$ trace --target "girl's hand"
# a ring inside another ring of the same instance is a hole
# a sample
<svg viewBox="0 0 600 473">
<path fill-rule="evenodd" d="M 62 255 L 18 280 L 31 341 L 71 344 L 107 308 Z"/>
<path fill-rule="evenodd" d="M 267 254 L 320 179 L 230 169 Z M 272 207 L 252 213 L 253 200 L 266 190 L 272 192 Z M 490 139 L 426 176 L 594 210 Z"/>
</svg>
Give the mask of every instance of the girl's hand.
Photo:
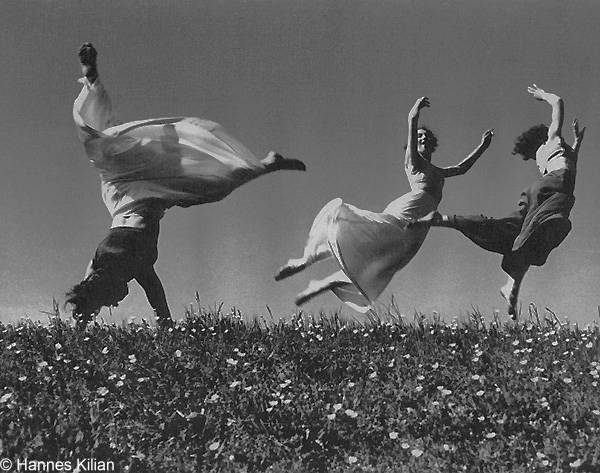
<svg viewBox="0 0 600 473">
<path fill-rule="evenodd" d="M 412 116 L 418 115 L 419 111 L 423 108 L 431 106 L 428 97 L 422 97 L 418 99 L 417 99 L 410 112 Z"/>
<path fill-rule="evenodd" d="M 489 147 L 490 144 L 494 135 L 494 129 L 487 129 L 482 135 L 481 145 L 485 148 Z"/>
<path fill-rule="evenodd" d="M 540 100 L 545 100 L 544 95 L 545 97 L 546 93 L 543 89 L 539 88 L 536 84 L 532 84 L 532 86 L 527 86 L 527 90 L 535 99 Z"/>
<path fill-rule="evenodd" d="M 587 127 L 583 127 L 581 130 L 579 127 L 579 123 L 577 118 L 574 118 L 572 123 L 573 133 L 575 139 L 582 139 L 584 135 L 586 128 Z"/>
</svg>

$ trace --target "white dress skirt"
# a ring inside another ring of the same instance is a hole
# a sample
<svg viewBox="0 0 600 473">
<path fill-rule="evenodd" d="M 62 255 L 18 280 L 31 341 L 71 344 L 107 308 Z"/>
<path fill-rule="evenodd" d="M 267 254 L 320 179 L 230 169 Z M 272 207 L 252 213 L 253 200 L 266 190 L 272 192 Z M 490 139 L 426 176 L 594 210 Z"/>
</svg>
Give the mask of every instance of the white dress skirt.
<svg viewBox="0 0 600 473">
<path fill-rule="evenodd" d="M 304 256 L 309 264 L 318 259 L 323 259 L 323 253 L 328 251 L 335 259 L 341 270 L 318 282 L 322 283 L 335 282 L 332 292 L 347 305 L 358 312 L 365 313 L 371 309 L 374 302 L 387 286 L 395 273 L 407 265 L 420 248 L 429 230 L 429 226 L 406 227 L 411 220 L 420 218 L 435 210 L 440 200 L 421 188 L 421 180 L 407 169 L 407 174 L 413 190 L 393 201 L 380 213 L 360 209 L 337 198 L 326 204 L 314 220 L 304 252 Z"/>
<path fill-rule="evenodd" d="M 115 126 L 110 99 L 99 78 L 92 85 L 84 77 L 82 90 L 74 103 L 73 116 L 90 161 L 100 171 L 103 199 L 112 216 L 136 211 L 136 207 L 145 201 L 151 200 L 164 208 L 175 206 L 188 206 L 221 200 L 239 186 L 264 173 L 264 166 L 244 145 L 227 133 L 221 125 L 212 121 L 190 117 L 163 118 L 135 121 Z"/>
</svg>

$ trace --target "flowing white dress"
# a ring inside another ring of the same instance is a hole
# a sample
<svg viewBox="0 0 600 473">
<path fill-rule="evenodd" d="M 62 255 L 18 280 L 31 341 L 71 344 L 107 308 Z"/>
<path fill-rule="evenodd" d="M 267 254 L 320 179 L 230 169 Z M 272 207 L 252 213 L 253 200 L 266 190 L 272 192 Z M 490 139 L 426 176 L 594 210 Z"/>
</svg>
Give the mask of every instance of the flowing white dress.
<svg viewBox="0 0 600 473">
<path fill-rule="evenodd" d="M 429 230 L 429 226 L 407 227 L 411 220 L 420 218 L 437 209 L 441 198 L 441 193 L 444 181 L 438 169 L 426 161 L 422 170 L 417 170 L 409 164 L 405 169 L 411 187 L 411 191 L 393 201 L 380 213 L 360 209 L 337 198 L 326 204 L 314 220 L 304 252 L 304 256 L 309 264 L 322 258 L 326 251 L 335 258 L 341 270 L 318 282 L 323 283 L 336 282 L 332 292 L 342 301 L 355 310 L 364 313 L 370 310 L 373 303 L 388 285 L 394 274 L 408 264 L 420 248 Z"/>
<path fill-rule="evenodd" d="M 184 207 L 221 200 L 239 186 L 264 173 L 266 167 L 237 140 L 229 135 L 218 123 L 198 118 L 183 117 L 151 119 L 131 122 L 115 126 L 110 99 L 100 80 L 96 79 L 92 85 L 83 77 L 83 87 L 73 106 L 73 116 L 90 161 L 100 171 L 103 200 L 113 218 L 127 214 L 143 211 L 149 202 L 164 209 L 174 206 Z"/>
</svg>

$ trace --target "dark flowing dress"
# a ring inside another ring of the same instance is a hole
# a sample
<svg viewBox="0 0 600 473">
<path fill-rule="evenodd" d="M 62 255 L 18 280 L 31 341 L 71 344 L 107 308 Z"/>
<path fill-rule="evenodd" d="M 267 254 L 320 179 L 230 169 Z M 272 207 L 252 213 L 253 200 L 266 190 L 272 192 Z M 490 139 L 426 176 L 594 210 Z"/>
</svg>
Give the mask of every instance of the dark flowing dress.
<svg viewBox="0 0 600 473">
<path fill-rule="evenodd" d="M 502 268 L 510 275 L 529 266 L 542 266 L 546 262 L 550 252 L 561 244 L 571 230 L 570 213 L 575 201 L 574 192 L 577 156 L 573 149 L 560 138 L 541 146 L 536 155 L 536 161 L 542 176 L 522 192 L 518 204 L 518 210 L 503 218 L 493 218 L 482 215 L 454 217 L 454 227 L 483 249 L 503 255 Z"/>
</svg>

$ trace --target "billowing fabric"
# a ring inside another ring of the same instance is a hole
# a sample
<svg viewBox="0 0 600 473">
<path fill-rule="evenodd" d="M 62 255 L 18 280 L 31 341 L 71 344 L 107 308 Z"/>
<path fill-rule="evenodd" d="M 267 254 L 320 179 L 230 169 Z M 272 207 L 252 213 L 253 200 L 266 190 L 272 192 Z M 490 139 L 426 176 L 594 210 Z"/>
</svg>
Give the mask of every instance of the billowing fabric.
<svg viewBox="0 0 600 473">
<path fill-rule="evenodd" d="M 546 262 L 550 252 L 564 240 L 571 229 L 569 215 L 574 203 L 574 175 L 570 170 L 562 169 L 548 173 L 522 192 L 519 202 L 519 210 L 508 217 L 499 219 L 480 216 L 455 217 L 455 227 L 480 247 L 488 251 L 503 254 L 502 268 L 510 275 L 531 265 L 542 266 Z"/>
<path fill-rule="evenodd" d="M 428 232 L 428 227 L 406 227 L 411 220 L 421 218 L 437 208 L 440 201 L 443 178 L 437 174 L 437 168 L 430 166 L 422 172 L 407 166 L 406 171 L 412 190 L 406 194 L 393 201 L 380 213 L 360 209 L 337 198 L 325 205 L 314 220 L 304 252 L 309 261 L 319 259 L 316 255 L 327 249 L 332 254 L 340 267 L 340 271 L 323 280 L 340 282 L 332 291 L 338 298 L 355 310 L 364 313 L 371 309 L 372 304 L 388 285 L 394 274 L 408 264 L 420 248 Z M 434 196 L 424 188 L 440 190 Z"/>
<path fill-rule="evenodd" d="M 110 99 L 99 78 L 91 84 L 83 78 L 83 89 L 75 101 L 73 109 L 73 116 L 88 156 L 92 163 L 100 171 L 103 200 L 112 218 L 130 213 L 144 213 L 150 201 L 152 208 L 178 206 L 184 207 L 221 200 L 239 186 L 263 173 L 265 167 L 253 154 L 215 122 L 191 117 L 163 118 L 137 121 L 115 126 Z"/>
</svg>

